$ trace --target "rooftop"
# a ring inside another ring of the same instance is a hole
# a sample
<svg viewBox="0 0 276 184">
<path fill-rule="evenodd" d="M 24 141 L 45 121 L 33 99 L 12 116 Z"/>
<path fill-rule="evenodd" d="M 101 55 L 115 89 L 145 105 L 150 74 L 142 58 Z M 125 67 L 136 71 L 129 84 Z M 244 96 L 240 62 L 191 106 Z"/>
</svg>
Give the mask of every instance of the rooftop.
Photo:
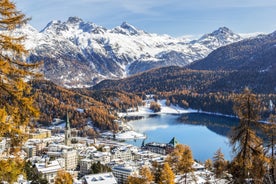
<svg viewBox="0 0 276 184">
<path fill-rule="evenodd" d="M 57 172 L 57 171 L 62 169 L 62 168 L 57 160 L 53 160 L 55 161 L 48 161 L 47 165 L 46 162 L 38 163 L 35 164 L 36 167 L 38 171 L 44 174 L 46 173 Z"/>
<path fill-rule="evenodd" d="M 88 175 L 84 176 L 83 178 L 87 184 L 117 184 L 117 182 L 113 174 L 111 173 L 113 172 L 107 172 L 109 173 L 104 173 Z"/>
<path fill-rule="evenodd" d="M 173 146 L 175 148 L 177 144 L 179 144 L 178 140 L 174 137 L 173 137 L 169 143 L 169 145 Z"/>
<path fill-rule="evenodd" d="M 133 166 L 125 165 L 120 165 L 122 166 L 118 165 L 116 166 L 115 166 L 111 169 L 114 171 L 118 171 L 130 173 L 134 172 L 138 169 L 134 167 Z"/>
</svg>

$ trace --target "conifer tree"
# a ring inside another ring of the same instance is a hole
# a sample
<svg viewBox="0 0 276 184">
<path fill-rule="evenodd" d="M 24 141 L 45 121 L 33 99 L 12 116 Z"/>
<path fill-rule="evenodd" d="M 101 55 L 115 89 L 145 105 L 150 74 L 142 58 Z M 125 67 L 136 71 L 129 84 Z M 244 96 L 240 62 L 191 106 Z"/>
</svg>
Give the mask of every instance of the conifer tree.
<svg viewBox="0 0 276 184">
<path fill-rule="evenodd" d="M 226 168 L 226 164 L 227 164 L 224 158 L 224 156 L 222 152 L 221 153 L 221 149 L 218 149 L 215 153 L 213 159 L 214 172 L 217 178 L 218 176 L 219 178 L 223 176 L 223 172 L 224 172 Z"/>
<path fill-rule="evenodd" d="M 211 159 L 207 159 L 204 164 L 205 169 L 209 171 L 212 171 L 213 169 L 213 163 Z M 205 179 L 205 181 L 206 179 L 205 184 L 210 184 L 211 182 L 210 183 L 211 177 L 211 173 L 209 172 L 205 172 L 206 174 Z"/>
<path fill-rule="evenodd" d="M 4 159 L 0 160 L 0 183 L 2 183 L 4 181 L 9 183 L 13 183 L 17 181 L 19 175 L 23 173 L 24 163 L 24 161 L 18 158 L 7 158 L 9 159 Z"/>
<path fill-rule="evenodd" d="M 1 28 L 0 37 L 0 102 L 0 137 L 7 137 L 11 139 L 11 152 L 15 152 L 25 138 L 25 134 L 24 132 L 26 127 L 32 118 L 38 116 L 38 112 L 33 105 L 33 99 L 31 95 L 31 89 L 27 81 L 32 79 L 38 75 L 33 70 L 38 66 L 35 64 L 28 64 L 22 59 L 28 55 L 22 43 L 24 36 L 16 36 L 14 32 L 16 28 L 26 23 L 27 20 L 24 14 L 16 10 L 16 5 L 8 0 L 2 0 L 0 3 L 0 30 Z"/>
<path fill-rule="evenodd" d="M 269 123 L 265 124 L 265 128 L 266 136 L 268 137 L 267 144 L 268 149 L 270 154 L 269 158 L 270 162 L 269 163 L 270 169 L 270 173 L 273 183 L 274 184 L 276 184 L 276 175 L 275 177 L 276 171 L 276 157 L 275 153 L 276 141 L 276 115 L 271 114 L 269 117 L 268 122 Z"/>
<path fill-rule="evenodd" d="M 239 117 L 240 121 L 239 125 L 233 129 L 232 134 L 230 138 L 231 143 L 233 146 L 233 150 L 236 155 L 233 160 L 231 165 L 233 169 L 231 169 L 234 180 L 237 183 L 245 183 L 248 178 L 253 178 L 255 171 L 256 167 L 253 167 L 255 158 L 264 159 L 264 157 L 262 157 L 264 150 L 263 151 L 262 141 L 256 134 L 255 129 L 260 128 L 260 124 L 258 121 L 260 120 L 259 113 L 260 107 L 259 102 L 255 94 L 252 94 L 250 90 L 246 88 L 243 93 L 238 96 L 235 100 L 234 110 Z M 258 167 L 264 167 L 264 165 L 259 165 Z M 258 180 L 262 180 L 259 177 Z"/>
<path fill-rule="evenodd" d="M 183 151 L 181 159 L 179 163 L 179 169 L 180 173 L 183 173 L 185 177 L 185 184 L 187 183 L 187 174 L 191 172 L 193 172 L 193 164 L 194 162 L 192 152 L 189 146 L 185 145 L 184 146 L 184 151 Z"/>
<path fill-rule="evenodd" d="M 179 171 L 179 164 L 181 160 L 182 156 L 184 152 L 184 145 L 181 144 L 177 144 L 174 150 L 168 155 L 167 160 L 173 170 L 177 175 Z"/>
<path fill-rule="evenodd" d="M 134 175 L 130 175 L 132 176 L 128 176 L 128 178 L 126 182 L 128 184 L 147 184 L 146 179 L 141 177 L 142 176 Z"/>
<path fill-rule="evenodd" d="M 192 152 L 189 146 L 181 144 L 178 144 L 174 150 L 167 158 L 168 163 L 170 164 L 173 169 L 175 173 L 179 173 L 184 174 L 185 178 L 185 182 L 186 182 L 187 176 L 188 173 L 193 171 L 193 167 L 192 167 L 194 162 L 192 154 Z"/>
<path fill-rule="evenodd" d="M 98 162 L 92 164 L 91 167 L 91 172 L 89 173 L 94 174 L 95 174 L 107 172 L 111 172 L 111 168 L 106 165 L 101 164 L 99 160 Z"/>
<path fill-rule="evenodd" d="M 69 184 L 73 184 L 73 180 L 72 176 L 68 173 L 62 170 L 60 170 L 59 172 L 58 170 L 57 176 L 55 178 L 55 184 L 66 184 L 64 183 Z"/>
<path fill-rule="evenodd" d="M 159 184 L 174 184 L 175 182 L 174 183 L 175 176 L 170 166 L 166 161 L 163 166 L 163 168 L 161 172 Z"/>
<path fill-rule="evenodd" d="M 205 169 L 206 169 L 210 171 L 212 171 L 213 167 L 213 163 L 211 159 L 207 159 L 204 164 Z"/>
<path fill-rule="evenodd" d="M 142 167 L 141 171 L 140 169 L 140 174 L 142 177 L 143 178 L 147 181 L 145 182 L 148 183 L 148 184 L 152 182 L 154 178 L 152 174 L 152 173 L 148 167 L 144 166 L 145 167 Z"/>
<path fill-rule="evenodd" d="M 19 158 L 17 153 L 19 150 L 26 137 L 25 129 L 30 122 L 34 117 L 38 117 L 38 112 L 32 103 L 34 103 L 30 86 L 27 81 L 32 79 L 38 76 L 34 70 L 37 66 L 36 64 L 27 64 L 24 60 L 27 56 L 27 52 L 24 47 L 22 41 L 24 40 L 24 36 L 19 36 L 15 34 L 15 29 L 26 23 L 28 19 L 21 12 L 16 10 L 15 4 L 9 0 L 1 0 L 0 3 L 0 137 L 10 138 L 10 143 L 8 153 L 15 156 L 13 159 L 9 158 L 5 160 L 1 160 L 1 169 L 0 171 L 1 181 L 6 181 L 9 183 L 13 183 L 18 177 L 18 175 L 24 173 L 24 162 Z"/>
<path fill-rule="evenodd" d="M 128 177 L 127 184 L 148 184 L 152 183 L 152 182 L 154 178 L 149 168 L 145 166 L 143 167 L 142 167 L 140 171 L 140 175 L 139 176 L 137 175 L 133 175 Z"/>
<path fill-rule="evenodd" d="M 31 184 L 47 184 L 50 183 L 46 180 L 48 179 L 43 178 L 43 177 L 42 173 L 36 171 L 38 170 L 32 165 L 33 164 L 29 161 L 25 161 L 24 166 L 24 172 L 26 175 L 26 179 L 29 181 L 31 181 Z"/>
<path fill-rule="evenodd" d="M 267 167 L 269 160 L 267 156 L 266 156 L 264 152 L 262 152 L 253 157 L 252 162 L 253 162 L 251 172 L 251 177 L 252 177 L 255 184 L 262 184 L 264 183 L 264 179 L 267 172 Z M 275 180 L 274 182 L 276 182 Z"/>
<path fill-rule="evenodd" d="M 152 171 L 154 178 L 154 182 L 156 183 L 160 183 L 161 180 L 160 179 L 162 169 L 162 165 L 155 161 L 153 161 L 152 164 Z"/>
</svg>

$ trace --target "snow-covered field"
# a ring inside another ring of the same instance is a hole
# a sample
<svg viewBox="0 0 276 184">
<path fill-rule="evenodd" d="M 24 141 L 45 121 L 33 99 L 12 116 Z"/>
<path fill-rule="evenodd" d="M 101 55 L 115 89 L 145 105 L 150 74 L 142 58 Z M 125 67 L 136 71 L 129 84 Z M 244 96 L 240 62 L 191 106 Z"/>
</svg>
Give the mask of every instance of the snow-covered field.
<svg viewBox="0 0 276 184">
<path fill-rule="evenodd" d="M 146 137 L 145 135 L 134 131 L 127 131 L 125 132 L 116 134 L 116 139 L 120 140 L 135 139 L 145 139 Z"/>
<path fill-rule="evenodd" d="M 148 100 L 146 100 L 145 103 L 146 103 L 145 106 L 142 106 L 138 107 L 138 111 L 132 112 L 123 113 L 119 113 L 119 116 L 123 117 L 124 116 L 144 116 L 154 114 L 182 114 L 187 113 L 198 112 L 197 110 L 191 109 L 185 109 L 178 106 L 173 105 L 167 106 L 166 105 L 166 100 L 158 100 L 157 102 L 161 107 L 161 111 L 156 113 L 151 110 L 150 107 L 150 103 L 154 100 L 152 99 Z"/>
</svg>

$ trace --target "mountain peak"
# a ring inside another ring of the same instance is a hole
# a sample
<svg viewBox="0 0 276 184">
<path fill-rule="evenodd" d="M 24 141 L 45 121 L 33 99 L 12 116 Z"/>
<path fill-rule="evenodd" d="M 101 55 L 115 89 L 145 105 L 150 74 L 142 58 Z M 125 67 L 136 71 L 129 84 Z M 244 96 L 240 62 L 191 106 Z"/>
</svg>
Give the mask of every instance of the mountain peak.
<svg viewBox="0 0 276 184">
<path fill-rule="evenodd" d="M 84 32 L 93 33 L 91 32 L 98 34 L 96 33 L 101 33 L 105 32 L 106 29 L 91 22 L 84 22 L 81 18 L 77 17 L 69 17 L 67 21 L 65 22 L 61 22 L 60 20 L 56 21 L 57 20 L 49 22 L 47 25 L 41 32 L 51 32 L 54 34 L 60 35 L 64 34 L 62 32 L 71 30 L 70 32 L 71 35 L 75 34 L 76 30 L 78 30 Z"/>
<path fill-rule="evenodd" d="M 67 23 L 76 24 L 84 21 L 80 18 L 78 17 L 69 17 L 67 21 Z"/>
<path fill-rule="evenodd" d="M 213 31 L 210 35 L 216 36 L 219 35 L 234 35 L 234 32 L 228 28 L 226 27 L 219 27 L 217 30 Z"/>
<path fill-rule="evenodd" d="M 218 30 L 215 31 L 222 33 L 227 33 L 231 32 L 232 34 L 232 32 L 228 27 L 222 26 L 224 27 L 219 27 Z"/>
<path fill-rule="evenodd" d="M 143 31 L 138 29 L 132 25 L 126 22 L 124 22 L 119 26 L 118 26 L 111 30 L 111 32 L 116 33 L 118 33 L 128 35 L 139 35 L 146 32 Z"/>
<path fill-rule="evenodd" d="M 219 28 L 211 33 L 206 34 L 196 41 L 193 43 L 200 43 L 205 45 L 212 50 L 221 46 L 224 45 L 242 40 L 242 37 L 239 35 L 230 30 L 229 28 L 225 27 L 219 27 Z"/>
<path fill-rule="evenodd" d="M 124 21 L 121 25 L 120 27 L 124 29 L 135 31 L 137 32 L 137 29 L 132 25 Z"/>
<path fill-rule="evenodd" d="M 46 32 L 50 29 L 56 28 L 60 26 L 62 24 L 60 20 L 52 20 L 54 21 L 50 21 L 40 32 Z"/>
<path fill-rule="evenodd" d="M 45 60 L 44 71 L 45 77 L 65 86 L 91 86 L 103 79 L 118 78 L 124 77 L 158 67 L 169 66 L 183 66 L 193 61 L 201 59 L 217 48 L 236 41 L 230 36 L 225 37 L 216 35 L 228 35 L 229 29 L 224 27 L 218 29 L 216 34 L 212 33 L 205 35 L 205 39 L 189 42 L 183 41 L 183 38 L 180 39 L 167 36 L 168 35 L 149 34 L 141 30 L 126 22 L 124 22 L 110 30 L 90 22 L 84 21 L 77 17 L 70 17 L 66 21 L 51 21 L 41 33 L 37 33 L 31 29 L 24 31 L 28 34 L 30 39 L 26 42 L 31 50 L 30 62 L 40 60 Z"/>
</svg>

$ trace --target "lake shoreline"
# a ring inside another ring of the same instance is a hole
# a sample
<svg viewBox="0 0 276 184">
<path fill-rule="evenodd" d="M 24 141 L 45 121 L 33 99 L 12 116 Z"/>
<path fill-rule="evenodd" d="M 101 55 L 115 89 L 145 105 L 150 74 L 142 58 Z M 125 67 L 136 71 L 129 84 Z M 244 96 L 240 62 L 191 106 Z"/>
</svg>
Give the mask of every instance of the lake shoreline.
<svg viewBox="0 0 276 184">
<path fill-rule="evenodd" d="M 130 119 L 130 120 L 126 122 L 134 121 L 130 118 L 136 117 L 138 119 L 133 119 L 135 120 L 139 119 L 142 117 L 147 117 L 153 115 L 158 115 L 167 114 L 178 115 L 190 113 L 206 114 L 220 116 L 234 118 L 238 119 L 238 117 L 234 115 L 223 114 L 221 113 L 215 112 L 211 112 L 193 109 L 190 108 L 186 109 L 182 108 L 178 106 L 173 105 L 167 106 L 165 105 L 166 101 L 165 99 L 161 100 L 158 100 L 157 102 L 161 107 L 161 111 L 159 112 L 153 112 L 150 108 L 150 102 L 154 100 L 149 100 L 145 101 L 146 105 L 144 106 L 140 106 L 138 107 L 138 111 L 131 111 L 124 113 L 119 113 L 119 117 L 126 117 Z"/>
<path fill-rule="evenodd" d="M 127 143 L 132 144 L 136 146 L 141 146 L 143 141 L 146 143 L 154 142 L 159 143 L 167 143 L 174 137 L 182 144 L 190 146 L 193 152 L 195 160 L 204 161 L 209 158 L 212 158 L 213 154 L 220 148 L 221 148 L 227 160 L 231 160 L 231 150 L 228 137 L 222 134 L 223 132 L 228 131 L 229 127 L 224 125 L 225 121 L 232 122 L 232 118 L 220 116 L 222 120 L 221 126 L 216 126 L 217 122 L 214 122 L 214 126 L 204 124 L 207 122 L 202 122 L 202 118 L 213 121 L 217 115 L 211 115 L 209 119 L 208 118 L 209 114 L 197 113 L 187 113 L 188 118 L 193 117 L 190 120 L 194 121 L 196 117 L 198 123 L 196 124 L 183 123 L 179 121 L 180 114 L 160 114 L 157 116 L 149 118 L 145 118 L 128 122 L 128 124 L 132 127 L 134 131 L 145 134 L 147 138 L 142 140 L 136 139 L 129 140 L 131 139 L 126 140 Z"/>
</svg>

